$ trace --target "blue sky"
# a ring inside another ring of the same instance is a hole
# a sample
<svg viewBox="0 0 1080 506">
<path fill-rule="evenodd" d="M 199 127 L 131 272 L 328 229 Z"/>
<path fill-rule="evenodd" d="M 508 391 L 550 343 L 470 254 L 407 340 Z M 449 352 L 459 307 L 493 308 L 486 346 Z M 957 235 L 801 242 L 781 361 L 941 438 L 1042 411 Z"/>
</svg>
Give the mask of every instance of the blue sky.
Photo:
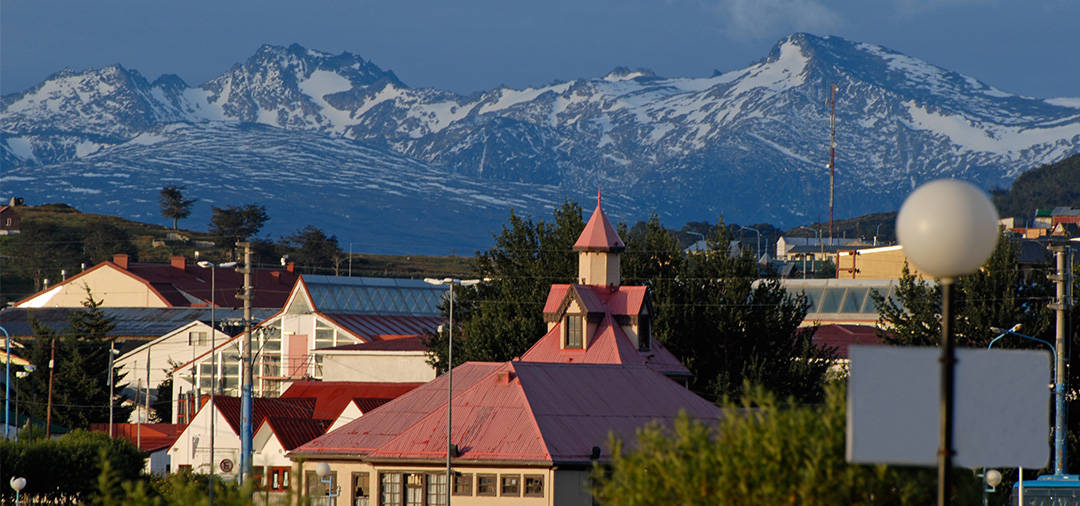
<svg viewBox="0 0 1080 506">
<path fill-rule="evenodd" d="M 547 0 L 533 3 L 508 0 L 401 0 L 311 1 L 190 0 L 171 2 L 124 0 L 0 0 L 0 92 L 6 94 L 26 89 L 62 68 L 82 69 L 120 63 L 153 79 L 163 73 L 176 73 L 191 85 L 201 84 L 251 55 L 261 43 L 296 44 L 331 52 L 351 51 L 391 71 L 413 87 L 436 87 L 466 93 L 504 85 L 520 87 L 573 78 L 601 76 L 616 66 L 645 67 L 667 76 L 700 76 L 741 67 L 763 57 L 777 40 L 795 31 L 838 35 L 855 40 L 880 44 L 951 70 L 960 71 L 1006 91 L 1038 97 L 1080 96 L 1080 42 L 1074 37 L 1080 15 L 1080 2 L 1069 0 Z"/>
</svg>

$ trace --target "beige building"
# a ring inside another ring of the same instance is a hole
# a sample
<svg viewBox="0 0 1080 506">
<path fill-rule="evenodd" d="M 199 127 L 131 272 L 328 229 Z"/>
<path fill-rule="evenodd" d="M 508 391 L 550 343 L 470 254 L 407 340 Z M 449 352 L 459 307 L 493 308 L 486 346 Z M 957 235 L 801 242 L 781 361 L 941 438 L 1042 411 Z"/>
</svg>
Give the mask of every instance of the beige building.
<svg viewBox="0 0 1080 506">
<path fill-rule="evenodd" d="M 874 248 L 842 250 L 836 254 L 837 278 L 860 279 L 897 279 L 901 277 L 903 266 L 907 263 L 909 271 L 916 276 L 926 280 L 931 278 L 908 261 L 901 245 Z"/>
</svg>

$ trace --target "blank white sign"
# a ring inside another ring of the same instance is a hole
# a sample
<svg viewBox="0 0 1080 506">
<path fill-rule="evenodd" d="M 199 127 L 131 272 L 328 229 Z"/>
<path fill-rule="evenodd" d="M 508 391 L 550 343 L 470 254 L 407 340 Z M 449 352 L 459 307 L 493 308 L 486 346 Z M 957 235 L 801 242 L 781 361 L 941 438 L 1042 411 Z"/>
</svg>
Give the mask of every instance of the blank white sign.
<svg viewBox="0 0 1080 506">
<path fill-rule="evenodd" d="M 1034 350 L 990 350 L 958 348 L 955 381 L 953 440 L 955 453 L 953 464 L 959 467 L 1045 467 L 1049 463 L 1051 432 L 1050 403 L 1051 357 L 1049 352 Z M 849 352 L 851 358 L 847 408 L 847 461 L 854 463 L 882 463 L 932 466 L 937 464 L 940 418 L 940 349 L 928 347 L 864 346 L 852 345 Z"/>
</svg>

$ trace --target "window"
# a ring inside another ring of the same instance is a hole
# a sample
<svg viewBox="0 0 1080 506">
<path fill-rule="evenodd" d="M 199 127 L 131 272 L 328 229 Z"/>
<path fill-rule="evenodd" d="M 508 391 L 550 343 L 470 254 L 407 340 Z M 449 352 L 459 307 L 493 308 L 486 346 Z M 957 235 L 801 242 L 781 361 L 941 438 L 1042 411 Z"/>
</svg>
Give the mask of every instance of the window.
<svg viewBox="0 0 1080 506">
<path fill-rule="evenodd" d="M 309 497 L 313 497 L 317 496 L 324 497 L 327 495 L 327 485 L 313 470 L 305 471 L 305 485 L 304 489 Z M 337 488 L 337 482 L 336 471 L 331 471 L 328 475 L 330 482 L 330 489 Z"/>
<path fill-rule="evenodd" d="M 316 322 L 315 339 L 314 349 L 319 349 L 332 347 L 334 344 L 334 330 L 326 324 L 321 322 Z"/>
<path fill-rule="evenodd" d="M 369 474 L 365 472 L 352 472 L 352 490 L 353 506 L 369 506 L 370 496 L 370 491 Z"/>
<path fill-rule="evenodd" d="M 379 473 L 380 486 L 379 501 L 380 506 L 402 506 L 402 473 Z"/>
<path fill-rule="evenodd" d="M 496 496 L 496 475 L 492 474 L 477 474 L 476 479 L 476 496 Z"/>
<path fill-rule="evenodd" d="M 427 506 L 446 506 L 446 475 L 444 471 L 443 473 L 431 473 L 427 475 Z"/>
<path fill-rule="evenodd" d="M 263 341 L 262 350 L 263 353 L 275 352 L 280 352 L 281 348 L 281 332 L 280 327 L 275 324 L 271 324 L 262 328 L 262 337 Z"/>
<path fill-rule="evenodd" d="M 583 317 L 578 315 L 567 315 L 564 319 L 565 334 L 564 337 L 564 348 L 575 349 L 584 349 L 583 340 L 583 328 L 582 330 Z"/>
<path fill-rule="evenodd" d="M 648 351 L 651 345 L 650 326 L 649 317 L 644 315 L 639 318 L 638 329 L 639 350 L 644 351 Z"/>
<path fill-rule="evenodd" d="M 424 490 L 425 474 L 415 473 L 405 474 L 405 506 L 424 506 L 425 488 Z"/>
<path fill-rule="evenodd" d="M 543 482 L 544 480 L 543 475 L 524 475 L 524 495 L 527 497 L 543 497 L 544 494 L 543 489 Z"/>
<path fill-rule="evenodd" d="M 469 473 L 455 473 L 454 478 L 454 482 L 453 495 L 470 496 L 472 495 L 473 481 L 473 474 Z"/>
<path fill-rule="evenodd" d="M 271 467 L 270 472 L 269 489 L 272 491 L 287 491 L 290 487 L 290 467 Z"/>
<path fill-rule="evenodd" d="M 190 331 L 189 334 L 188 344 L 194 346 L 202 346 L 208 344 L 208 332 L 204 331 Z"/>
<path fill-rule="evenodd" d="M 180 464 L 178 467 L 178 472 L 185 473 L 191 473 L 192 471 L 192 466 L 189 464 Z"/>
<path fill-rule="evenodd" d="M 511 496 L 516 497 L 520 496 L 521 475 L 515 474 L 510 475 L 504 474 L 500 476 L 501 480 L 501 496 Z"/>
</svg>

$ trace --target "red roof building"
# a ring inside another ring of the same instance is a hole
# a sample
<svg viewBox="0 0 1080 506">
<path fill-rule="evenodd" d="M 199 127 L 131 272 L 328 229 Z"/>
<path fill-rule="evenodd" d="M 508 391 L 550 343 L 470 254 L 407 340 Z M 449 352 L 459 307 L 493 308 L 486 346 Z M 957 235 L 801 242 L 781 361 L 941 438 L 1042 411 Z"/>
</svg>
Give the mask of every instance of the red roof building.
<svg viewBox="0 0 1080 506">
<path fill-rule="evenodd" d="M 681 411 L 703 421 L 717 420 L 721 410 L 669 378 L 688 375 L 688 370 L 660 344 L 652 341 L 649 330 L 651 314 L 647 287 L 619 287 L 619 254 L 625 247 L 601 210 L 599 204 L 574 248 L 579 252 L 579 283 L 552 286 L 543 312 L 549 331 L 519 359 L 505 363 L 469 362 L 454 369 L 452 400 L 448 403 L 449 376 L 441 376 L 341 427 L 296 448 L 289 457 L 303 460 L 303 469 L 313 469 L 318 462 L 328 462 L 334 475 L 352 480 L 341 484 L 341 500 L 356 504 L 445 504 L 446 489 L 450 486 L 456 504 L 489 504 L 493 497 L 510 499 L 509 504 L 593 504 L 587 485 L 593 461 L 610 457 L 609 435 L 630 441 L 638 428 L 650 423 L 670 424 Z M 450 447 L 454 464 L 454 481 L 448 484 L 443 466 Z"/>
<path fill-rule="evenodd" d="M 212 301 L 218 307 L 235 308 L 244 305 L 237 295 L 243 284 L 242 275 L 233 269 L 217 269 L 212 281 L 210 268 L 203 268 L 181 256 L 174 256 L 169 264 L 138 263 L 129 261 L 129 255 L 117 253 L 111 261 L 105 261 L 17 302 L 16 307 L 79 307 L 86 298 L 86 286 L 90 289 L 96 299 L 100 299 L 104 307 L 209 307 Z M 297 277 L 290 266 L 284 269 L 269 269 L 257 268 L 253 270 L 254 308 L 279 308 L 283 306 Z M 215 288 L 211 296 L 211 284 Z"/>
</svg>

